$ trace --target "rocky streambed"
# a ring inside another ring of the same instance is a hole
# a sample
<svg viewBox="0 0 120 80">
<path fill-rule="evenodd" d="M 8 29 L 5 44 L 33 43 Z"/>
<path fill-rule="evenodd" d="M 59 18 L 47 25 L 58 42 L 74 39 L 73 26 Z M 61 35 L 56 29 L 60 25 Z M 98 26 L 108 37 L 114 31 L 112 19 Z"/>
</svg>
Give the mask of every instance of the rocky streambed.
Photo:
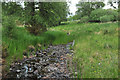
<svg viewBox="0 0 120 80">
<path fill-rule="evenodd" d="M 6 76 L 6 78 L 15 78 L 22 79 L 20 78 L 28 79 L 30 78 L 39 79 L 56 78 L 72 78 L 73 76 L 72 70 L 71 72 L 69 68 L 69 66 L 70 68 L 72 63 L 73 49 L 71 47 L 73 46 L 73 42 L 71 42 L 65 45 L 57 45 L 53 46 L 53 45 L 48 46 L 48 48 L 43 50 L 41 49 L 34 52 L 36 53 L 32 54 L 31 53 L 31 57 L 26 58 L 23 60 L 14 62 L 10 67 L 9 72 Z M 26 54 L 28 53 L 24 53 L 24 57 Z"/>
</svg>

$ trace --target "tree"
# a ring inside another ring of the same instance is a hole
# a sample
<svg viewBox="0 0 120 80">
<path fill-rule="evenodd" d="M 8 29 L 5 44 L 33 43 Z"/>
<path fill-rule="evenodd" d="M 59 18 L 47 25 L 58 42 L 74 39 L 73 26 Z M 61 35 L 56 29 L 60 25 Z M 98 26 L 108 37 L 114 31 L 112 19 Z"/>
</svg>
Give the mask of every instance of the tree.
<svg viewBox="0 0 120 80">
<path fill-rule="evenodd" d="M 109 5 L 115 9 L 116 9 L 118 8 L 114 5 L 118 5 L 118 1 L 111 1 L 110 0 L 108 1 L 108 5 Z"/>
<path fill-rule="evenodd" d="M 10 16 L 14 18 L 15 22 L 15 23 L 19 24 L 20 22 L 22 24 L 24 22 L 23 17 L 23 8 L 20 3 L 21 2 L 2 2 L 2 16 L 9 16 L 10 18 Z"/>
<path fill-rule="evenodd" d="M 36 35 L 41 33 L 47 30 L 46 27 L 55 26 L 60 24 L 63 20 L 67 20 L 68 9 L 67 2 L 36 2 L 32 1 L 34 2 L 24 2 L 25 7 L 23 8 L 20 3 L 19 1 L 19 3 L 15 2 L 3 2 L 2 5 L 3 14 L 8 16 L 12 16 L 11 15 L 15 17 L 16 19 L 17 17 L 16 21 L 19 21 L 20 20 L 26 24 L 26 28 L 32 33 Z"/>
<path fill-rule="evenodd" d="M 83 17 L 84 16 L 90 16 L 91 12 L 96 9 L 101 8 L 102 8 L 106 5 L 102 2 L 80 2 L 76 5 L 78 9 L 76 12 L 76 14 L 80 16 L 79 18 Z"/>
<path fill-rule="evenodd" d="M 116 10 L 110 9 L 104 10 L 106 9 L 97 9 L 93 11 L 92 11 L 90 15 L 90 21 L 95 22 L 100 22 L 101 20 L 100 18 L 102 18 L 102 21 L 104 19 L 108 17 L 109 18 L 111 19 L 107 19 L 105 20 L 113 21 L 117 21 L 118 19 L 118 12 Z"/>
<path fill-rule="evenodd" d="M 27 29 L 32 33 L 36 35 L 42 32 L 46 31 L 46 27 L 54 26 L 59 25 L 61 21 L 66 20 L 67 15 L 68 11 L 67 3 L 66 2 L 62 3 L 64 2 L 60 3 L 62 2 L 44 2 L 46 3 L 42 2 L 25 2 L 25 8 L 24 12 L 25 18 L 25 23 L 29 24 L 29 26 L 27 26 Z"/>
<path fill-rule="evenodd" d="M 13 2 L 2 2 L 2 11 L 4 15 L 10 15 L 21 16 L 22 12 L 23 9 L 19 3 Z"/>
</svg>

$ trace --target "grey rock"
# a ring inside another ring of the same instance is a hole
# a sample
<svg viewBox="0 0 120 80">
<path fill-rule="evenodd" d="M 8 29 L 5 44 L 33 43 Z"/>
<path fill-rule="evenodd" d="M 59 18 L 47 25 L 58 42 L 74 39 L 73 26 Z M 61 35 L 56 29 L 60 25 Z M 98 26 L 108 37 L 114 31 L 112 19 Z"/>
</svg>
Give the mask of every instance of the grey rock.
<svg viewBox="0 0 120 80">
<path fill-rule="evenodd" d="M 13 74 L 9 74 L 9 76 L 20 78 L 22 77 L 23 78 L 28 78 L 35 77 L 39 79 L 44 78 L 61 78 L 66 77 L 64 78 L 69 78 L 71 75 L 65 71 L 66 69 L 64 65 L 65 63 L 66 65 L 66 58 L 64 56 L 64 55 L 65 55 L 69 54 L 73 56 L 73 52 L 75 51 L 71 50 L 70 51 L 70 46 L 71 46 L 73 42 L 70 42 L 72 43 L 68 43 L 67 45 L 55 45 L 57 46 L 50 45 L 47 49 L 43 50 L 42 49 L 40 50 L 36 50 L 38 51 L 34 52 L 36 56 L 31 58 L 27 58 L 26 60 L 26 57 L 23 61 L 19 62 L 14 63 L 16 64 L 11 65 L 10 70 L 9 68 L 10 72 L 11 73 L 15 73 Z M 61 59 L 61 56 L 63 56 L 63 59 Z M 27 51 L 26 53 L 28 53 Z M 14 76 L 15 75 L 17 76 Z"/>
<path fill-rule="evenodd" d="M 22 71 L 20 70 L 16 70 L 17 73 L 20 73 Z"/>
</svg>

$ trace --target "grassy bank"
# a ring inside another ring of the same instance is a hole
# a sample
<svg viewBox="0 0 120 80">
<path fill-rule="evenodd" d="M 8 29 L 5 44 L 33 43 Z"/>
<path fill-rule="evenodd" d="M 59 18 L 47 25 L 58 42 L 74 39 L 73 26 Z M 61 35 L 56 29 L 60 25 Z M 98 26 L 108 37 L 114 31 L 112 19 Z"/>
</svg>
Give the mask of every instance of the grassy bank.
<svg viewBox="0 0 120 80">
<path fill-rule="evenodd" d="M 74 23 L 70 24 L 64 25 L 49 28 L 48 31 L 38 36 L 35 36 L 30 34 L 22 27 L 18 27 L 16 33 L 17 31 L 17 39 L 9 39 L 4 36 L 3 37 L 3 43 L 7 43 L 5 44 L 8 45 L 8 52 L 9 52 L 6 62 L 10 63 L 10 59 L 11 60 L 14 58 L 11 56 L 16 56 L 16 58 L 22 58 L 23 56 L 22 54 L 25 49 L 30 45 L 32 45 L 37 46 L 35 45 L 39 43 L 42 44 L 47 44 L 51 43 L 56 44 L 64 44 L 69 42 L 73 40 L 75 40 L 74 51 L 74 62 L 77 62 L 78 77 L 87 78 L 117 78 L 118 76 L 118 23 L 93 23 L 79 24 Z M 71 35 L 67 35 L 68 32 Z"/>
<path fill-rule="evenodd" d="M 74 37 L 75 42 L 74 51 L 75 49 L 74 62 L 76 62 L 77 60 L 78 65 L 77 63 L 78 77 L 81 78 L 79 77 L 86 78 L 117 78 L 118 76 L 118 23 L 101 23 L 103 24 L 97 23 L 89 23 L 85 24 L 72 24 L 68 25 L 60 26 L 53 28 L 50 29 L 50 30 L 63 31 L 63 32 L 66 31 L 70 32 Z"/>
<path fill-rule="evenodd" d="M 35 46 L 39 43 L 42 45 L 46 44 L 50 44 L 51 43 L 55 45 L 56 44 L 64 44 L 70 42 L 72 40 L 70 36 L 69 36 L 65 33 L 63 33 L 59 31 L 49 31 L 45 32 L 42 34 L 38 36 L 35 36 L 31 34 L 26 30 L 25 29 L 24 27 L 17 27 L 16 32 L 17 32 L 16 36 L 18 37 L 12 39 L 5 36 L 2 36 L 3 40 L 2 39 L 3 43 L 3 45 L 4 43 L 6 48 L 7 46 L 8 55 L 6 59 L 6 63 L 7 65 L 11 64 L 11 60 L 12 62 L 14 58 L 18 59 L 22 59 L 23 57 L 23 51 L 26 50 L 29 45 L 31 45 Z"/>
</svg>

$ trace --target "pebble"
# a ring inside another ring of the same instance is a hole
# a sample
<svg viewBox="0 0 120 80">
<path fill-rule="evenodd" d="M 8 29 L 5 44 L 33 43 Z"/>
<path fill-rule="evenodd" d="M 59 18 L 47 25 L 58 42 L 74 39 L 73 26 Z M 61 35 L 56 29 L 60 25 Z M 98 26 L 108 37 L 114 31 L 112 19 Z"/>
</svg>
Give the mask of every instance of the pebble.
<svg viewBox="0 0 120 80">
<path fill-rule="evenodd" d="M 21 72 L 21 70 L 16 70 L 17 73 Z"/>
<path fill-rule="evenodd" d="M 20 76 L 21 76 L 25 78 L 32 77 L 37 77 L 38 79 L 43 78 L 41 79 L 54 78 L 59 78 L 66 77 L 70 78 L 71 74 L 70 76 L 71 73 L 66 71 L 66 69 L 64 65 L 65 63 L 66 65 L 66 61 L 67 59 L 65 55 L 69 54 L 70 55 L 73 53 L 70 53 L 75 51 L 68 49 L 71 47 L 69 46 L 73 44 L 69 43 L 66 45 L 59 45 L 53 46 L 51 43 L 50 47 L 49 45 L 47 49 L 43 50 L 42 49 L 38 51 L 38 48 L 36 52 L 33 53 L 37 55 L 35 56 L 30 57 L 32 58 L 26 58 L 26 56 L 24 60 L 20 62 L 18 60 L 19 65 L 16 64 L 12 65 L 10 66 L 13 66 L 9 69 L 10 71 L 10 73 L 13 73 L 14 69 L 16 72 L 17 73 L 11 74 L 7 73 L 9 74 L 8 77 L 13 76 L 11 77 L 20 78 Z M 35 50 L 34 46 L 29 46 L 29 49 L 33 51 Z M 41 47 L 40 43 L 39 45 L 38 43 L 38 47 Z M 28 54 L 27 51 L 26 54 Z M 77 72 L 74 73 L 77 74 Z M 13 67 L 14 66 L 16 67 Z M 14 75 L 15 74 L 17 75 Z"/>
</svg>

